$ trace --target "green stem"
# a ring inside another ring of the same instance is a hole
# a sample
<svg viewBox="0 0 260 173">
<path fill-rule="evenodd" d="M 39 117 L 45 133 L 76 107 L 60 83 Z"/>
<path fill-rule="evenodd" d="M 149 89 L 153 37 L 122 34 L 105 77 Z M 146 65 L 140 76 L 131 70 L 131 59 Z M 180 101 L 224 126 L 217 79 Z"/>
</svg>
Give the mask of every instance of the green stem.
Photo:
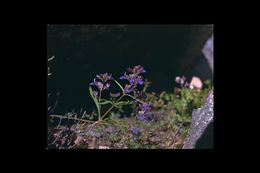
<svg viewBox="0 0 260 173">
<path fill-rule="evenodd" d="M 101 117 L 101 106 L 100 101 L 101 103 L 101 98 L 102 88 L 101 88 L 99 93 L 98 104 L 100 111 L 98 117 L 99 120 L 103 119 Z"/>
<path fill-rule="evenodd" d="M 116 103 L 111 106 L 106 112 L 106 114 L 105 112 L 101 118 L 101 121 L 104 117 L 104 116 L 108 114 L 115 106 L 115 104 L 119 102 L 124 96 L 128 96 L 134 99 L 135 100 L 139 101 L 140 103 L 145 104 L 143 102 L 137 99 L 131 95 L 127 94 L 122 94 L 122 95 L 116 102 Z"/>
<path fill-rule="evenodd" d="M 143 104 L 145 103 L 137 99 L 131 95 L 127 94 L 125 94 L 125 95 L 130 97 Z"/>
<path fill-rule="evenodd" d="M 98 117 L 100 117 L 101 114 L 100 113 L 99 101 L 98 100 L 96 96 L 95 96 L 93 91 L 91 87 L 89 87 L 89 91 L 92 98 L 97 108 L 98 113 Z"/>
<path fill-rule="evenodd" d="M 125 94 L 121 94 L 123 95 L 117 100 L 115 104 L 112 105 L 106 112 L 106 114 L 105 112 L 101 118 L 101 121 L 104 117 L 104 116 L 114 108 L 116 103 L 117 103 L 125 96 Z"/>
<path fill-rule="evenodd" d="M 59 115 L 50 115 L 48 116 L 62 119 L 67 119 L 76 120 L 84 122 L 94 122 L 94 121 L 82 119 L 83 118 L 77 118 L 65 116 Z"/>
<path fill-rule="evenodd" d="M 123 93 L 124 91 L 124 90 L 122 86 L 123 85 L 119 85 L 121 84 L 115 80 L 114 80 L 117 85 L 119 86 Z"/>
<path fill-rule="evenodd" d="M 117 85 L 119 86 L 123 93 L 121 97 L 115 102 L 116 103 L 112 105 L 102 116 L 102 118 L 100 113 L 99 115 L 99 120 L 101 121 L 105 116 L 106 115 L 115 107 L 115 104 L 119 102 L 124 96 L 128 96 L 141 103 L 144 104 L 143 102 L 137 99 L 131 95 L 127 94 L 124 93 L 124 90 L 122 86 L 115 80 L 114 80 Z M 101 109 L 100 101 L 101 97 L 101 89 L 100 91 L 99 98 L 98 103 L 99 101 L 100 111 Z"/>
</svg>

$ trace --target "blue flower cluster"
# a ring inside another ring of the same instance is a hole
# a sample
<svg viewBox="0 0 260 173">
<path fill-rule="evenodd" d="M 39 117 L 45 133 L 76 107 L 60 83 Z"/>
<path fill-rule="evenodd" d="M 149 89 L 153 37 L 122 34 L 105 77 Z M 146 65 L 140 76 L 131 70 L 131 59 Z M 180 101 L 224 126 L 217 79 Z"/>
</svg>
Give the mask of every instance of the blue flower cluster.
<svg viewBox="0 0 260 173">
<path fill-rule="evenodd" d="M 141 93 L 137 91 L 137 85 L 142 85 L 144 84 L 143 77 L 139 75 L 146 72 L 143 67 L 142 68 L 139 64 L 138 66 L 134 66 L 133 68 L 129 68 L 128 67 L 127 72 L 124 73 L 124 76 L 121 76 L 120 79 L 123 80 L 128 80 L 129 82 L 129 84 L 126 84 L 124 88 L 124 92 L 127 93 L 129 93 L 133 91 L 134 92 L 139 93 Z"/>
<path fill-rule="evenodd" d="M 139 111 L 137 112 L 137 116 L 139 120 L 146 122 L 148 122 L 152 120 L 151 113 L 152 104 L 146 103 L 146 102 L 144 103 L 139 105 Z"/>
</svg>

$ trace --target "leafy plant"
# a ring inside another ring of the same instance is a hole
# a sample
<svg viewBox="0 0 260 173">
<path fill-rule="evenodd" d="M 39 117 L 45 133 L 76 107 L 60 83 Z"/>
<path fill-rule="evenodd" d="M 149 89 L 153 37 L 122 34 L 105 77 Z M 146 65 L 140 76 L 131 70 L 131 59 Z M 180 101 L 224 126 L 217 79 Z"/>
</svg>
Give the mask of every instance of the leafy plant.
<svg viewBox="0 0 260 173">
<path fill-rule="evenodd" d="M 134 68 L 128 68 L 124 75 L 119 78 L 122 80 L 126 80 L 130 83 L 125 84 L 124 88 L 117 80 L 115 80 L 112 76 L 112 74 L 109 75 L 108 73 L 97 75 L 93 82 L 90 83 L 89 91 L 92 98 L 96 106 L 98 115 L 98 120 L 99 122 L 103 120 L 104 120 L 105 116 L 111 112 L 114 107 L 120 111 L 122 111 L 122 106 L 133 105 L 137 105 L 141 108 L 142 108 L 139 112 L 138 116 L 141 120 L 145 120 L 149 115 L 149 104 L 140 100 L 144 93 L 143 91 L 138 89 L 139 87 L 140 86 L 146 84 L 143 80 L 143 78 L 140 74 L 147 72 L 139 65 L 137 66 L 132 67 Z M 111 81 L 112 79 L 119 88 L 120 88 L 121 92 L 115 93 L 110 93 L 110 98 L 102 98 L 102 93 L 110 88 L 110 84 L 109 81 Z M 111 105 L 109 109 L 107 109 L 102 115 L 101 110 L 103 105 L 107 105 L 109 104 Z M 98 89 L 98 91 L 94 91 L 91 86 L 96 86 Z M 131 100 L 123 100 L 124 97 L 131 98 Z M 144 89 L 146 89 L 147 85 L 145 85 Z"/>
</svg>

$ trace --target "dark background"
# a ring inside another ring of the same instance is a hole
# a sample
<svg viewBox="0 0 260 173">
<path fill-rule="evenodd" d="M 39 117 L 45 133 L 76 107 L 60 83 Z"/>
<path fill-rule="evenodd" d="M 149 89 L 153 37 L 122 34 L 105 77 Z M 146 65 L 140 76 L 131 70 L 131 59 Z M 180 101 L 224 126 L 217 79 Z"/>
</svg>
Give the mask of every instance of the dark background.
<svg viewBox="0 0 260 173">
<path fill-rule="evenodd" d="M 126 68 L 138 65 L 143 66 L 147 72 L 144 76 L 148 78 L 152 83 L 148 91 L 160 92 L 165 91 L 172 92 L 174 85 L 174 80 L 177 75 L 184 75 L 190 78 L 194 75 L 198 76 L 203 80 L 208 79 L 212 79 L 212 74 L 206 60 L 201 52 L 202 48 L 209 36 L 213 33 L 213 29 L 212 25 L 52 25 L 47 25 L 47 58 L 54 56 L 56 57 L 48 65 L 52 74 L 48 79 L 48 93 L 51 94 L 48 100 L 48 105 L 54 105 L 57 99 L 58 103 L 53 112 L 63 114 L 68 111 L 72 111 L 79 112 L 81 108 L 85 109 L 89 112 L 95 107 L 89 94 L 88 89 L 89 84 L 97 74 L 104 73 L 112 73 L 115 78 L 122 76 Z M 56 94 L 59 93 L 58 100 Z"/>
</svg>

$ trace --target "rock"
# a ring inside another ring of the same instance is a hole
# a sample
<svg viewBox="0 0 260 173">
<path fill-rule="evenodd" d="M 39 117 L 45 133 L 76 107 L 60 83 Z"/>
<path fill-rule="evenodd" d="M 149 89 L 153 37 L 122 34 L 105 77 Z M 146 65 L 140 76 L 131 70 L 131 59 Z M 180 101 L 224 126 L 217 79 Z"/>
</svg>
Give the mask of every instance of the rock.
<svg viewBox="0 0 260 173">
<path fill-rule="evenodd" d="M 188 137 L 183 147 L 183 149 L 205 148 L 213 148 L 213 122 L 214 112 L 213 108 L 214 104 L 214 99 L 213 88 L 210 92 L 205 104 L 203 107 L 193 111 L 192 116 L 192 120 L 191 129 L 189 133 Z"/>
<path fill-rule="evenodd" d="M 102 136 L 103 134 L 99 132 L 98 133 L 96 129 L 87 129 L 79 131 L 79 134 L 82 136 L 87 136 L 98 137 L 98 138 Z"/>
<path fill-rule="evenodd" d="M 203 53 L 208 62 L 210 67 L 213 73 L 213 67 L 214 55 L 213 40 L 213 34 L 207 41 L 202 50 Z"/>
<path fill-rule="evenodd" d="M 180 68 L 180 70 L 182 73 L 183 74 L 189 73 L 192 69 L 190 68 L 194 68 L 200 59 L 206 60 L 205 59 L 201 53 L 202 48 L 205 44 L 205 43 L 212 34 L 213 32 L 213 25 L 211 24 L 207 25 L 195 25 L 191 27 L 191 32 L 188 37 L 189 37 L 189 43 L 188 43 L 186 48 L 186 52 L 183 57 L 180 64 L 182 64 Z M 202 64 L 204 68 L 204 66 L 206 64 Z"/>
</svg>

